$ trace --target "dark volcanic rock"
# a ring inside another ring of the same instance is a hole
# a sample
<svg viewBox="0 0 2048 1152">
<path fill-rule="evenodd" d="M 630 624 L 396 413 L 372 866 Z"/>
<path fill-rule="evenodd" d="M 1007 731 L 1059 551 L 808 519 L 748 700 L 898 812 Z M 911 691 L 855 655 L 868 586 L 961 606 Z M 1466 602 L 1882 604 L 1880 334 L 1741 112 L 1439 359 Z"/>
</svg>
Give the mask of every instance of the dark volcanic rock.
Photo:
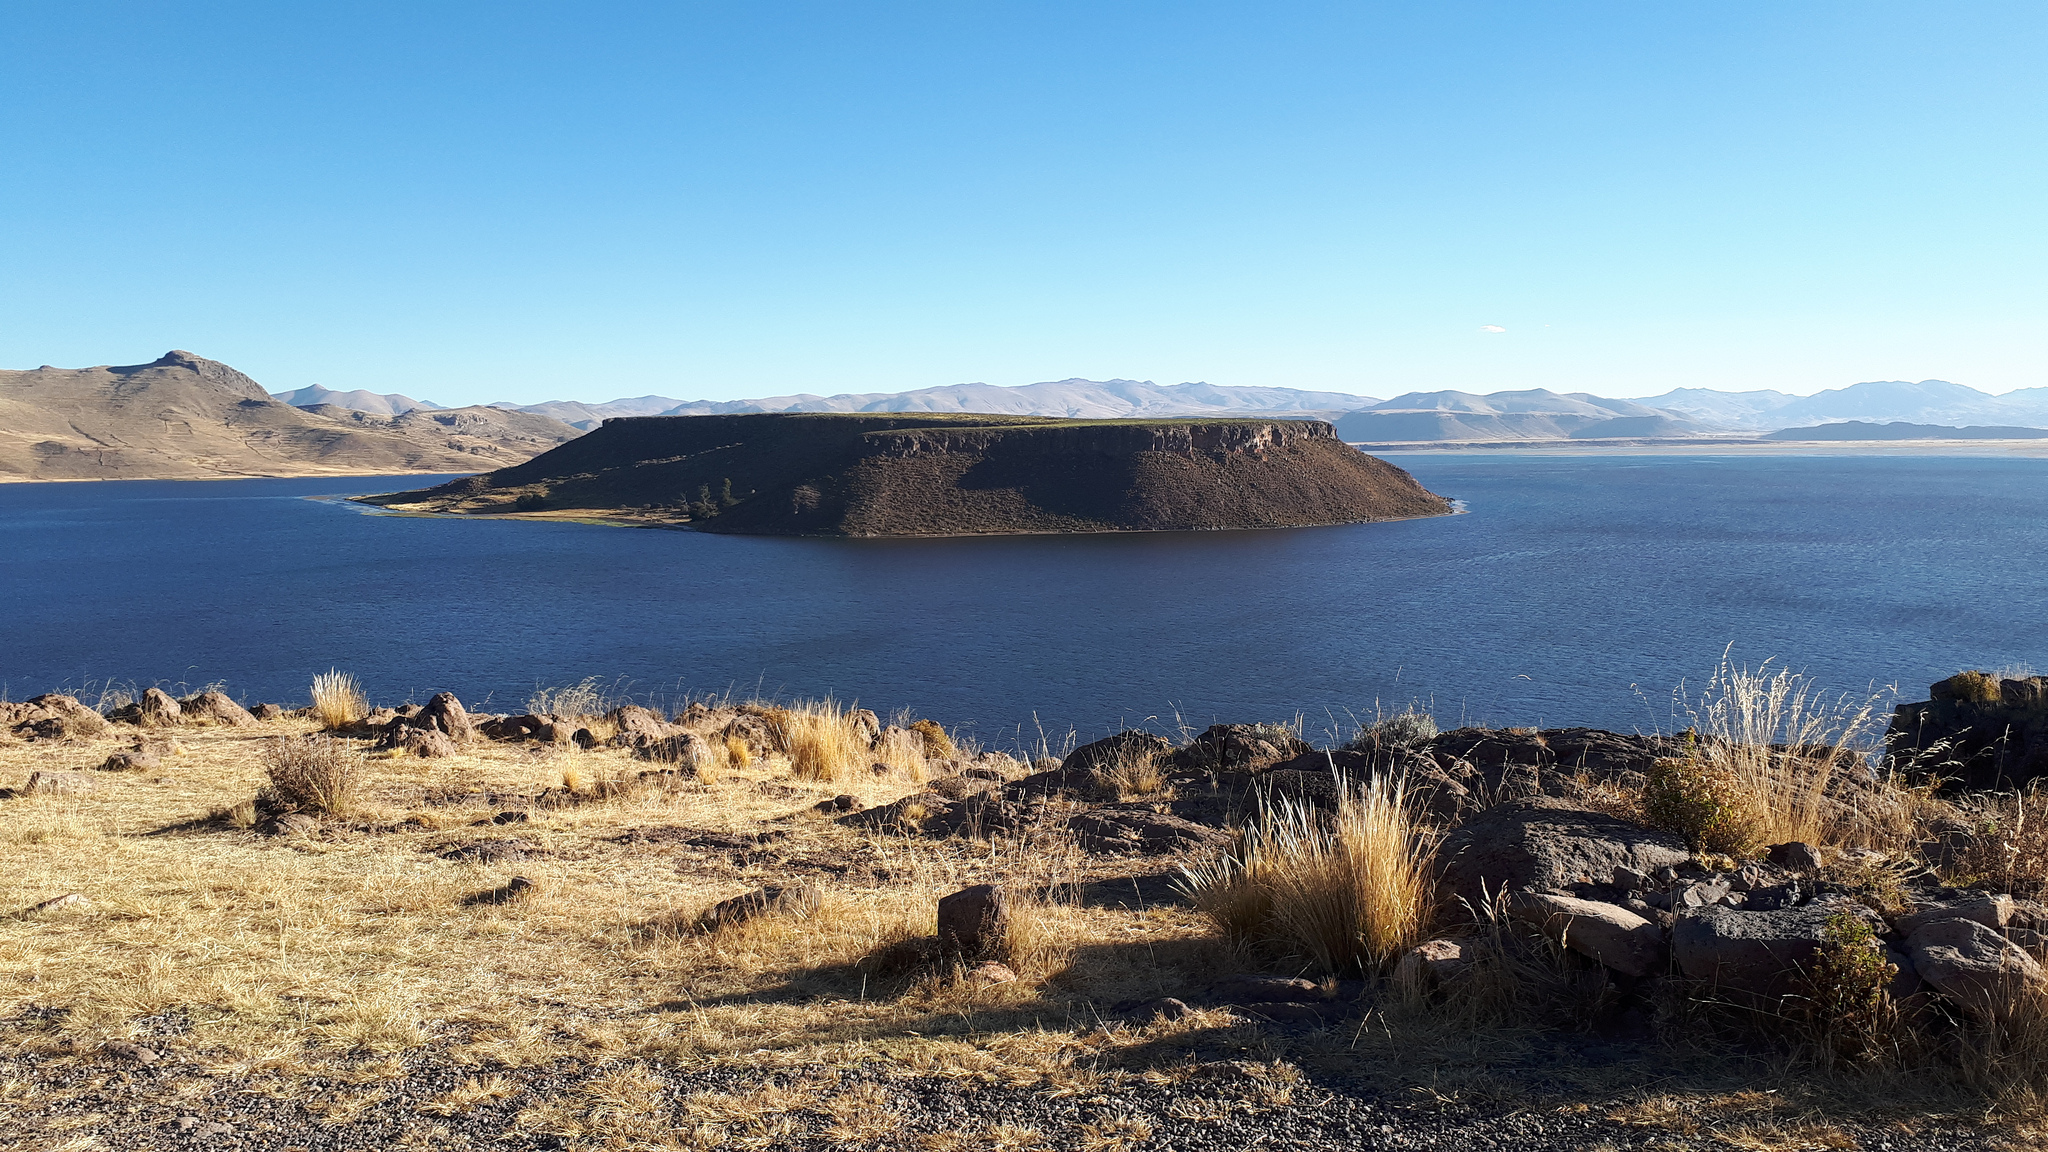
<svg viewBox="0 0 2048 1152">
<path fill-rule="evenodd" d="M 1008 917 L 1008 900 L 1006 890 L 999 885 L 977 884 L 941 898 L 937 906 L 937 935 L 944 948 L 969 958 L 985 956 L 994 951 L 1003 939 Z"/>
<path fill-rule="evenodd" d="M 399 710 L 384 724 L 377 747 L 381 749 L 401 748 L 423 757 L 453 756 L 458 748 L 475 742 L 478 737 L 477 729 L 461 702 L 451 693 L 444 692 L 435 695 L 424 708 L 409 706 Z"/>
<path fill-rule="evenodd" d="M 224 693 L 216 690 L 208 690 L 192 696 L 178 703 L 186 722 L 201 721 L 224 726 L 245 726 L 256 722 L 256 717 Z"/>
<path fill-rule="evenodd" d="M 1580 886 L 1609 884 L 1619 866 L 1647 874 L 1686 862 L 1691 856 L 1682 840 L 1670 834 L 1650 830 L 1616 817 L 1553 799 L 1536 797 L 1504 803 L 1477 815 L 1447 837 L 1441 853 L 1446 890 L 1476 906 L 1499 892 L 1534 891 L 1568 894 Z"/>
<path fill-rule="evenodd" d="M 137 722 L 149 726 L 168 726 L 180 723 L 183 718 L 181 704 L 159 688 L 152 687 L 144 691 L 137 707 Z"/>
<path fill-rule="evenodd" d="M 658 713 L 638 705 L 625 705 L 614 709 L 607 717 L 617 726 L 617 733 L 611 742 L 617 747 L 639 750 L 659 743 L 680 733 L 680 729 L 669 723 Z"/>
<path fill-rule="evenodd" d="M 1965 672 L 1931 686 L 1929 700 L 1898 706 L 1885 740 L 1891 764 L 1919 778 L 1938 777 L 1952 786 L 1975 790 L 2013 789 L 2048 772 L 2048 676 L 2000 680 L 1985 674 Z"/>
<path fill-rule="evenodd" d="M 1764 912 L 1709 906 L 1690 911 L 1678 918 L 1671 934 L 1672 955 L 1684 975 L 1713 983 L 1719 988 L 1762 996 L 1784 995 L 1796 989 L 1801 967 L 1809 966 L 1822 944 L 1829 919 L 1844 912 L 1871 920 L 1879 932 L 1885 926 L 1860 905 L 1842 901 Z"/>
<path fill-rule="evenodd" d="M 1449 513 L 1449 502 L 1423 489 L 1407 472 L 1343 444 L 1330 424 L 1318 420 L 1246 419 L 1080 422 L 1041 417 L 915 413 L 776 413 L 618 419 L 524 464 L 426 490 L 371 498 L 369 502 L 471 512 L 514 512 L 519 498 L 545 494 L 546 507 L 667 516 L 710 531 L 771 534 L 887 536 L 1210 529 L 1344 523 Z"/>
<path fill-rule="evenodd" d="M 1233 840 L 1230 835 L 1217 829 L 1132 804 L 1099 808 L 1071 817 L 1068 824 L 1080 845 L 1089 852 L 1159 854 L 1191 848 L 1227 846 Z"/>
<path fill-rule="evenodd" d="M 1188 769 L 1206 771 L 1233 771 L 1256 773 L 1277 763 L 1313 753 L 1314 749 L 1289 729 L 1276 725 L 1215 724 L 1173 755 L 1176 764 Z"/>
</svg>

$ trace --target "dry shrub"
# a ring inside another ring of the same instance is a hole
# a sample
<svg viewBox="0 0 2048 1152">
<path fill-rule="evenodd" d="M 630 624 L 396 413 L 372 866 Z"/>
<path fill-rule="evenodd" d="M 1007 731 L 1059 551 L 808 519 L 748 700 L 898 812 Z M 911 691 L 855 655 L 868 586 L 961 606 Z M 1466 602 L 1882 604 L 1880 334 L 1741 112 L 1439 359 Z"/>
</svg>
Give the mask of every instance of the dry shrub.
<svg viewBox="0 0 2048 1152">
<path fill-rule="evenodd" d="M 313 715 L 324 729 L 331 731 L 347 727 L 363 719 L 369 712 L 368 701 L 357 680 L 352 674 L 331 669 L 326 673 L 317 675 L 312 679 L 311 694 Z"/>
<path fill-rule="evenodd" d="M 2002 691 L 1999 676 L 1979 670 L 1968 670 L 1952 676 L 1945 682 L 1959 699 L 1978 704 L 1995 704 L 2002 700 Z"/>
<path fill-rule="evenodd" d="M 875 743 L 870 752 L 871 763 L 883 764 L 893 776 L 920 783 L 929 778 L 931 766 L 925 752 L 926 745 L 922 735 L 905 730 L 899 730 L 885 735 Z"/>
<path fill-rule="evenodd" d="M 1379 973 L 1424 936 L 1431 925 L 1436 902 L 1434 859 L 1441 832 L 1423 822 L 1409 802 L 1403 782 L 1376 775 L 1362 790 L 1340 782 L 1338 809 L 1327 815 L 1285 798 L 1263 809 L 1238 849 L 1183 868 L 1177 884 L 1234 944 L 1254 950 L 1300 956 L 1327 973 Z"/>
<path fill-rule="evenodd" d="M 801 778 L 832 782 L 847 782 L 874 762 L 870 738 L 853 711 L 828 697 L 820 701 L 795 703 L 766 717 L 779 745 L 788 756 L 792 773 Z"/>
<path fill-rule="evenodd" d="M 736 734 L 729 734 L 722 739 L 725 760 L 728 766 L 740 769 L 751 767 L 755 761 L 755 755 L 751 745 L 741 736 Z"/>
<path fill-rule="evenodd" d="M 1958 884 L 1985 883 L 2021 898 L 2037 898 L 2048 893 L 2048 797 L 2033 787 L 2021 793 L 1971 796 L 1971 806 L 1963 811 L 1969 826 L 1967 841 L 1946 870 L 1951 881 Z"/>
<path fill-rule="evenodd" d="M 2009 1113 L 2040 1115 L 2048 1103 L 2048 986 L 2016 981 L 2003 1013 L 1993 1018 L 1968 1021 L 1964 1026 L 1953 1055 L 1957 1075 L 1971 1090 L 1999 1102 Z"/>
<path fill-rule="evenodd" d="M 945 760 L 954 758 L 959 753 L 955 742 L 942 726 L 930 719 L 919 719 L 908 725 L 909 730 L 919 734 L 923 741 L 923 753 L 928 760 Z"/>
<path fill-rule="evenodd" d="M 1078 936 L 1074 909 L 1070 906 L 1053 902 L 1031 893 L 1012 891 L 1007 902 L 1003 936 L 992 957 L 1006 964 L 1024 981 L 1036 983 L 1057 976 L 1067 968 Z"/>
<path fill-rule="evenodd" d="M 1679 693 L 1680 709 L 1691 720 L 1689 754 L 1666 775 L 1666 805 L 1659 809 L 1729 846 L 1725 850 L 1791 841 L 1825 844 L 1862 843 L 1883 832 L 1864 825 L 1876 814 L 1853 812 L 1830 800 L 1831 787 L 1846 776 L 1870 770 L 1861 746 L 1871 737 L 1882 694 L 1859 699 L 1845 694 L 1828 696 L 1803 674 L 1762 666 L 1754 670 L 1737 666 L 1725 654 L 1697 699 Z"/>
<path fill-rule="evenodd" d="M 1434 1024 L 1485 1027 L 1506 1024 L 1564 1027 L 1579 1031 L 1594 1024 L 1615 1006 L 1619 992 L 1601 965 L 1571 950 L 1563 939 L 1511 914 L 1512 895 L 1504 890 L 1468 909 L 1474 933 L 1461 939 L 1472 967 L 1458 982 L 1456 995 L 1426 1006 Z"/>
<path fill-rule="evenodd" d="M 297 739 L 281 737 L 267 743 L 262 759 L 269 783 L 264 795 L 266 806 L 274 810 L 294 811 L 325 815 L 344 815 L 353 809 L 363 780 L 363 760 L 338 741 L 318 735 Z"/>
</svg>

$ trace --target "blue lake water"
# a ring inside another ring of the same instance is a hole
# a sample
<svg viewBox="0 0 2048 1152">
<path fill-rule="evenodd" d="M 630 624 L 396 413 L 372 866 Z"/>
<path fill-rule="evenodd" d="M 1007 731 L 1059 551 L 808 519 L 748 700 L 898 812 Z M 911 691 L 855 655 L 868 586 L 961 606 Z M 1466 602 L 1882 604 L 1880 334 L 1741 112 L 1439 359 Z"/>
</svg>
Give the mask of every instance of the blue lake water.
<svg viewBox="0 0 2048 1152">
<path fill-rule="evenodd" d="M 1348 717 L 1419 700 L 1447 723 L 1588 724 L 1628 730 L 1670 725 L 1672 686 L 1708 673 L 1727 644 L 1751 664 L 1773 656 L 1845 690 L 1895 682 L 1911 694 L 1956 669 L 2048 662 L 2048 461 L 2008 458 L 1442 456 L 1391 457 L 1469 511 L 1433 520 L 1285 531 L 901 541 L 773 539 L 575 525 L 393 517 L 305 497 L 419 486 L 402 478 L 0 485 L 0 679 L 11 698 L 105 683 L 225 684 L 242 699 L 303 702 L 309 677 L 332 666 L 356 672 L 380 703 L 398 703 L 453 689 L 475 708 L 514 709 L 536 688 L 594 677 L 672 703 L 688 692 L 824 696 L 932 716 L 1000 746 L 1035 727 L 1089 737 L 1125 724 L 1307 718 L 1310 731 L 1349 726 Z"/>
</svg>

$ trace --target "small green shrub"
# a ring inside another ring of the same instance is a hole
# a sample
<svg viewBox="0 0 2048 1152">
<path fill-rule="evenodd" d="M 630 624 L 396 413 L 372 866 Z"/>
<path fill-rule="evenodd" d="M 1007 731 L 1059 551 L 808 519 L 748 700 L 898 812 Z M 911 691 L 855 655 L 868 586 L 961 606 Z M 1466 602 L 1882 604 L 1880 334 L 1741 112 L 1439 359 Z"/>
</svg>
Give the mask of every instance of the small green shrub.
<svg viewBox="0 0 2048 1152">
<path fill-rule="evenodd" d="M 1751 857 L 1761 845 L 1761 827 L 1755 811 L 1754 797 L 1741 790 L 1737 776 L 1702 757 L 1692 736 L 1688 734 L 1684 756 L 1656 760 L 1647 773 L 1640 803 L 1645 823 L 1683 837 L 1694 851 Z"/>
<path fill-rule="evenodd" d="M 1822 1061 L 1868 1062 L 1882 1053 L 1897 1021 L 1897 1013 L 1888 991 L 1899 970 L 1887 961 L 1885 952 L 1868 920 L 1849 911 L 1831 916 L 1823 930 L 1823 945 L 1805 973 L 1802 1015 Z"/>
</svg>

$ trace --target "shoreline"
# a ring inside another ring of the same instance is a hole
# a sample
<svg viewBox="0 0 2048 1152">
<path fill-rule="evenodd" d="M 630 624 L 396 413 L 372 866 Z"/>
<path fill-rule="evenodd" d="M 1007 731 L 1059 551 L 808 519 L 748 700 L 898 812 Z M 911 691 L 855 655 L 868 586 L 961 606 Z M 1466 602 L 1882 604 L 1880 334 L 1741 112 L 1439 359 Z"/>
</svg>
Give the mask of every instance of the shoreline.
<svg viewBox="0 0 2048 1152">
<path fill-rule="evenodd" d="M 1871 441 L 1778 441 L 1759 439 L 1729 439 L 1725 440 L 1571 440 L 1356 442 L 1351 446 L 1375 456 L 1447 455 L 1460 453 L 1571 456 L 1612 456 L 1616 455 L 1766 457 L 1788 456 L 1827 457 L 2048 457 L 2048 440 L 1893 440 Z"/>
</svg>

